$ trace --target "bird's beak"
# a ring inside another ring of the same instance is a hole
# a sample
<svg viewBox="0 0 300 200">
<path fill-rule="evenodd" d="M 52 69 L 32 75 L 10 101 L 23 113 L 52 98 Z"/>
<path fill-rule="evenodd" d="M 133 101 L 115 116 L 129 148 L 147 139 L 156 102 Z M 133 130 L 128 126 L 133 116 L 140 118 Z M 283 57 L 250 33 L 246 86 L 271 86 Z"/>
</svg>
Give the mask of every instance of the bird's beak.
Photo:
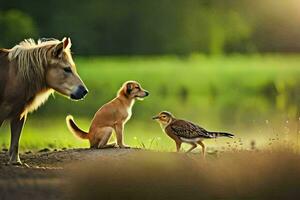
<svg viewBox="0 0 300 200">
<path fill-rule="evenodd" d="M 151 118 L 154 120 L 159 119 L 159 116 L 155 116 Z"/>
</svg>

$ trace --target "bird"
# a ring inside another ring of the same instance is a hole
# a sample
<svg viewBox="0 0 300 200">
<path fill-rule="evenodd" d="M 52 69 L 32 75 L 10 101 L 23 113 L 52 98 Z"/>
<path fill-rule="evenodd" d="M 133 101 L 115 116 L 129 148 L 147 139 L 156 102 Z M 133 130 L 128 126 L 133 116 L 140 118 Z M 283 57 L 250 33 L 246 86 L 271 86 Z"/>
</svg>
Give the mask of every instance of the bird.
<svg viewBox="0 0 300 200">
<path fill-rule="evenodd" d="M 158 121 L 163 131 L 164 132 L 171 138 L 175 141 L 176 145 L 177 152 L 179 152 L 181 147 L 182 142 L 191 144 L 192 146 L 186 153 L 190 152 L 198 146 L 199 144 L 202 148 L 202 154 L 205 155 L 205 146 L 203 142 L 201 142 L 205 139 L 208 139 L 220 137 L 224 137 L 233 138 L 234 136 L 233 134 L 224 132 L 207 131 L 207 130 L 192 122 L 182 119 L 178 119 L 170 112 L 166 111 L 162 111 L 157 115 L 151 118 L 154 120 Z"/>
</svg>

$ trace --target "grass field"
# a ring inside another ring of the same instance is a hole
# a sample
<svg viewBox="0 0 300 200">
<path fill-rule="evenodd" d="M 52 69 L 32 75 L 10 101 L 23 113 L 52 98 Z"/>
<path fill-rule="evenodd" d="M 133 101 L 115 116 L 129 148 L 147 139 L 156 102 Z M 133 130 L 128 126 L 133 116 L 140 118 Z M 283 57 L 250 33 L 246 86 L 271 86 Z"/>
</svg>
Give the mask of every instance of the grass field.
<svg viewBox="0 0 300 200">
<path fill-rule="evenodd" d="M 67 131 L 65 124 L 65 118 L 66 114 L 72 114 L 77 122 L 83 129 L 87 130 L 91 119 L 96 111 L 101 105 L 114 97 L 118 89 L 123 82 L 131 79 L 139 81 L 145 89 L 149 90 L 151 95 L 142 102 L 137 102 L 134 109 L 132 118 L 126 126 L 125 131 L 125 142 L 132 146 L 142 147 L 165 151 L 174 150 L 176 145 L 161 131 L 157 123 L 152 121 L 151 117 L 162 110 L 169 110 L 178 117 L 185 118 L 198 123 L 209 130 L 220 130 L 232 132 L 237 135 L 234 140 L 222 139 L 207 141 L 208 151 L 222 150 L 228 148 L 251 148 L 251 141 L 255 140 L 256 146 L 260 148 L 276 142 L 298 144 L 300 99 L 300 55 L 265 55 L 217 57 L 211 57 L 199 55 L 194 55 L 187 57 L 113 57 L 79 58 L 75 58 L 79 73 L 89 88 L 90 92 L 84 101 L 72 102 L 58 95 L 51 97 L 47 103 L 36 112 L 30 115 L 21 139 L 21 150 L 48 148 L 53 148 L 87 147 L 89 142 L 76 139 L 72 134 Z M 8 147 L 9 142 L 8 123 L 1 128 L 0 140 L 3 147 Z"/>
</svg>

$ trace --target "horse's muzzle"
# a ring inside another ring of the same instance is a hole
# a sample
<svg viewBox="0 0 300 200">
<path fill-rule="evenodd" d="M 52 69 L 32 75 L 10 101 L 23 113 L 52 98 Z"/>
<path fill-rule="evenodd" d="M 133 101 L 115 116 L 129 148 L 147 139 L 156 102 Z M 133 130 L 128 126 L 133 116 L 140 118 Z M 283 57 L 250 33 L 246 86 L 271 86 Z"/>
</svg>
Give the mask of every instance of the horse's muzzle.
<svg viewBox="0 0 300 200">
<path fill-rule="evenodd" d="M 81 85 L 77 87 L 71 95 L 70 94 L 71 99 L 78 100 L 83 99 L 86 95 L 88 92 L 87 88 L 85 86 Z"/>
<path fill-rule="evenodd" d="M 145 97 L 149 96 L 151 94 L 147 91 L 145 91 Z"/>
</svg>

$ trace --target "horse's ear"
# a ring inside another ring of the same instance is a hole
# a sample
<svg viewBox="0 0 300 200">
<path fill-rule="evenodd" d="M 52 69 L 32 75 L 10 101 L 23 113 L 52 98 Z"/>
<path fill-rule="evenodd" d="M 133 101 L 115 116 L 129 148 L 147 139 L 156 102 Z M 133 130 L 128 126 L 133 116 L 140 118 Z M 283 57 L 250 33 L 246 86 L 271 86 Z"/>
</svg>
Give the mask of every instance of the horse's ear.
<svg viewBox="0 0 300 200">
<path fill-rule="evenodd" d="M 70 37 L 67 38 L 68 42 L 68 46 L 65 47 L 71 48 L 72 44 Z"/>
<path fill-rule="evenodd" d="M 62 58 L 63 53 L 64 49 L 64 41 L 63 41 L 59 43 L 55 46 L 53 51 L 52 54 L 55 58 Z"/>
<path fill-rule="evenodd" d="M 64 49 L 69 48 L 70 48 L 72 44 L 71 45 L 71 40 L 68 36 L 68 38 L 65 38 L 62 40 Z"/>
<path fill-rule="evenodd" d="M 71 46 L 71 39 L 69 38 L 65 38 L 67 37 L 63 38 L 63 40 L 55 46 L 53 52 L 53 56 L 57 58 L 62 58 L 63 53 L 64 49 L 72 47 Z"/>
</svg>

